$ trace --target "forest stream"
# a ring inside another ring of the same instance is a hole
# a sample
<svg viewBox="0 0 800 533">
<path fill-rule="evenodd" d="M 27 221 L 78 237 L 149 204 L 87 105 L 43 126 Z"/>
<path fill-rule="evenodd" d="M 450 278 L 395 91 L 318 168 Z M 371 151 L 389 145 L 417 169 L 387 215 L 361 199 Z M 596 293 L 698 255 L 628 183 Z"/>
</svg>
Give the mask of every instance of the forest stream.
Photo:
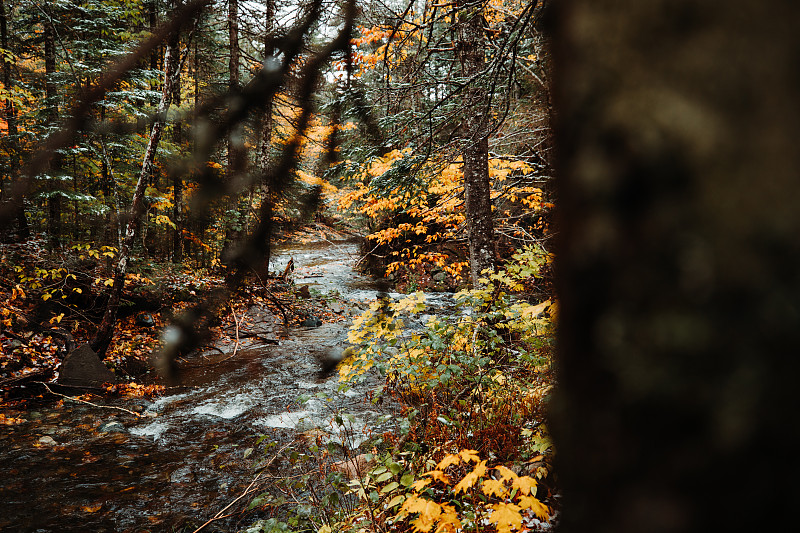
<svg viewBox="0 0 800 533">
<path fill-rule="evenodd" d="M 97 401 L 102 404 L 140 413 L 140 418 L 129 412 L 69 401 L 28 411 L 25 423 L 0 428 L 0 530 L 17 532 L 82 531 L 102 532 L 193 531 L 245 492 L 257 474 L 255 469 L 286 445 L 302 448 L 302 442 L 336 443 L 353 452 L 368 436 L 393 428 L 384 418 L 389 407 L 374 405 L 369 399 L 382 382 L 377 375 L 344 393 L 339 391 L 338 374 L 320 375 L 319 354 L 344 340 L 350 319 L 314 327 L 292 328 L 276 345 L 252 344 L 216 364 L 197 364 L 182 373 L 182 385 L 151 401 L 140 399 Z M 324 294 L 335 290 L 348 305 L 337 310 L 343 316 L 356 314 L 378 295 L 375 284 L 353 270 L 357 246 L 348 242 L 291 246 L 279 250 L 272 270 L 280 270 L 292 256 L 296 267 L 293 276 L 297 284 L 306 284 Z M 242 510 L 259 492 L 251 492 L 222 514 L 226 516 L 207 525 L 202 531 L 236 531 L 248 525 L 234 510 Z M 259 477 L 260 492 L 269 491 L 269 475 Z M 282 458 L 270 466 L 279 469 Z M 301 394 L 311 399 L 298 403 Z"/>
</svg>

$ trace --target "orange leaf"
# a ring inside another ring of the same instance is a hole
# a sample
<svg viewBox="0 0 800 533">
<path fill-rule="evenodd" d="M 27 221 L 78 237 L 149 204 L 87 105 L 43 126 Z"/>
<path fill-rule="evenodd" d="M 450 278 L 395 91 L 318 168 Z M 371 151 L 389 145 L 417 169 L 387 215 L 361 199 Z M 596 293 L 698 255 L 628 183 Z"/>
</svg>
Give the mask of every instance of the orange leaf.
<svg viewBox="0 0 800 533">
<path fill-rule="evenodd" d="M 501 498 L 505 497 L 508 493 L 508 492 L 502 481 L 492 479 L 488 479 L 483 482 L 482 486 L 482 490 L 485 495 L 495 495 Z"/>
</svg>

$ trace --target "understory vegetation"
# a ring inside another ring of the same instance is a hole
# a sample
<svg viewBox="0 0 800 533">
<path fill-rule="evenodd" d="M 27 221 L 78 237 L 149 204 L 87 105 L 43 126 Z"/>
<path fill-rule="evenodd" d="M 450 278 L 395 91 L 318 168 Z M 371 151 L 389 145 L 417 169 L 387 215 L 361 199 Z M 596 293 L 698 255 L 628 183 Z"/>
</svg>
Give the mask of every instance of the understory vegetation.
<svg viewBox="0 0 800 533">
<path fill-rule="evenodd" d="M 387 395 L 405 407 L 393 421 L 397 431 L 375 436 L 318 475 L 306 475 L 294 490 L 311 494 L 311 505 L 293 509 L 286 523 L 273 518 L 256 521 L 247 532 L 300 531 L 308 527 L 321 533 L 395 531 L 421 532 L 492 531 L 535 531 L 548 528 L 559 511 L 552 461 L 554 452 L 544 421 L 548 396 L 555 383 L 552 362 L 553 324 L 557 314 L 557 303 L 534 297 L 543 291 L 541 273 L 552 258 L 541 248 L 529 247 L 514 255 L 502 271 L 487 273 L 480 287 L 455 293 L 455 306 L 446 316 L 426 315 L 425 295 L 419 292 L 397 301 L 377 300 L 352 325 L 347 339 L 354 348 L 338 370 L 342 389 L 374 371 L 385 377 L 385 385 L 375 392 L 373 403 L 382 403 Z M 311 445 L 306 452 L 322 465 L 326 456 L 342 453 L 338 446 Z M 252 502 L 252 507 L 279 508 L 287 501 L 262 494 Z"/>
</svg>

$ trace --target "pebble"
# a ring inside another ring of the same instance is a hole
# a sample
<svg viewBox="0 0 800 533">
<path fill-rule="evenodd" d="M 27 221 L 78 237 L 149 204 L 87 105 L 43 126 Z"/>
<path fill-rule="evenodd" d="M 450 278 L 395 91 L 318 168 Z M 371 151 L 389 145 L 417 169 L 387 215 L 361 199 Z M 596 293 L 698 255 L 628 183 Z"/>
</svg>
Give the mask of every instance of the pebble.
<svg viewBox="0 0 800 533">
<path fill-rule="evenodd" d="M 48 436 L 42 436 L 38 441 L 40 444 L 49 446 L 53 446 L 57 445 L 57 443 L 52 437 Z"/>
</svg>

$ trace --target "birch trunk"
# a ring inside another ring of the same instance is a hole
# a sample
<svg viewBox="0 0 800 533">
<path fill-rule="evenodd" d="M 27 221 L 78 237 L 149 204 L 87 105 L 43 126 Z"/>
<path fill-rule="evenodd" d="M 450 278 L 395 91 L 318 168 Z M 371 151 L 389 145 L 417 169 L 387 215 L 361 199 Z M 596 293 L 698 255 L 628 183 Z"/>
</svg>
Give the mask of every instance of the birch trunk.
<svg viewBox="0 0 800 533">
<path fill-rule="evenodd" d="M 145 211 L 144 198 L 146 187 L 151 179 L 156 152 L 166 123 L 166 115 L 172 99 L 175 74 L 179 62 L 178 35 L 176 34 L 169 39 L 164 56 L 164 79 L 161 96 L 140 172 L 129 212 L 118 260 L 114 273 L 114 281 L 102 321 L 91 343 L 92 348 L 102 359 L 113 337 L 116 319 L 132 247 L 139 229 L 141 218 Z"/>
</svg>

